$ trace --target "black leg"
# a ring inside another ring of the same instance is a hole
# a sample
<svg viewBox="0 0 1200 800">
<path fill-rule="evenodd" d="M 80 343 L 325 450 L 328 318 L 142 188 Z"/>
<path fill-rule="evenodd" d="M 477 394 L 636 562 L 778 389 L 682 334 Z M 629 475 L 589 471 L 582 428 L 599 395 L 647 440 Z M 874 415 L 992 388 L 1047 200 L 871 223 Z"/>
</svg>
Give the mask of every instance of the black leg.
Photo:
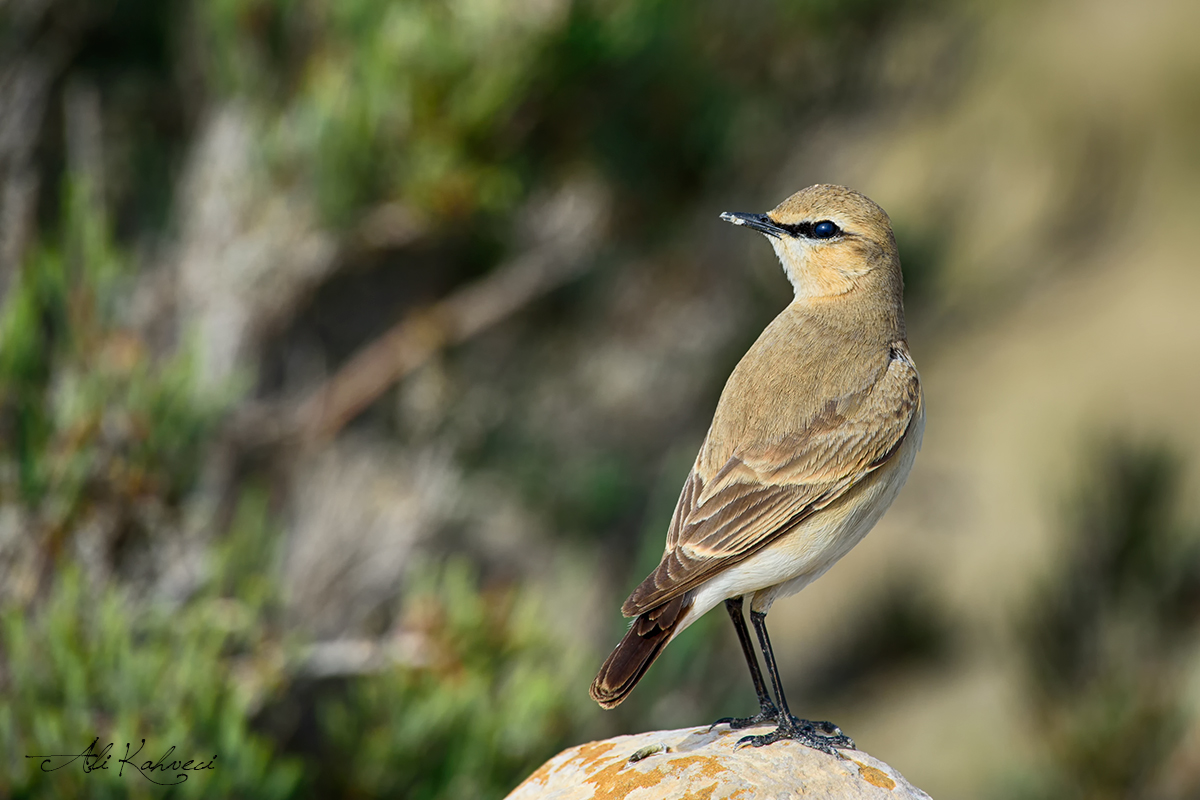
<svg viewBox="0 0 1200 800">
<path fill-rule="evenodd" d="M 728 724 L 732 730 L 755 726 L 767 722 L 775 722 L 778 718 L 778 711 L 767 690 L 742 612 L 743 598 L 726 599 L 725 605 L 736 630 L 751 676 L 760 705 L 760 711 L 756 716 L 745 718 L 723 718 L 713 723 L 710 728 L 723 724 Z"/>
<path fill-rule="evenodd" d="M 763 654 L 769 676 L 779 703 L 779 728 L 763 736 L 747 736 L 739 741 L 738 745 L 762 746 L 785 739 L 791 739 L 832 755 L 837 755 L 836 748 L 855 748 L 854 742 L 836 726 L 828 722 L 813 722 L 796 718 L 789 710 L 775 658 L 765 624 L 765 613 L 751 612 L 751 620 L 754 625 Z"/>
</svg>

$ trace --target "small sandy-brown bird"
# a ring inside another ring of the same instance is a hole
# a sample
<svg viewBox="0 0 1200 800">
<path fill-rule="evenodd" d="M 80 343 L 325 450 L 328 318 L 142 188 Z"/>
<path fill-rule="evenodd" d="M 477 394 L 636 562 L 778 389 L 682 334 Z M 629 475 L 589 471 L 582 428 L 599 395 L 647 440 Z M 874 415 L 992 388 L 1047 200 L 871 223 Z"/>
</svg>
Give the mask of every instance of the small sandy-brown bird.
<svg viewBox="0 0 1200 800">
<path fill-rule="evenodd" d="M 790 738 L 829 753 L 854 743 L 831 723 L 797 719 L 789 711 L 764 620 L 774 600 L 794 594 L 825 572 L 863 538 L 895 499 L 911 468 L 925 427 L 919 375 L 907 348 L 899 256 L 888 216 L 878 205 L 855 191 L 835 185 L 815 185 L 798 192 L 766 214 L 722 213 L 721 219 L 756 230 L 768 237 L 795 291 L 794 299 L 763 332 L 731 374 L 670 523 L 661 564 L 630 594 L 621 611 L 636 620 L 601 668 L 590 694 L 605 709 L 621 704 L 671 639 L 723 600 L 739 636 L 761 708 L 755 717 L 719 720 L 737 729 L 775 721 L 779 727 L 765 735 L 745 737 L 738 743 L 759 746 Z M 742 612 L 746 597 L 775 697 L 773 701 L 762 676 Z"/>
</svg>

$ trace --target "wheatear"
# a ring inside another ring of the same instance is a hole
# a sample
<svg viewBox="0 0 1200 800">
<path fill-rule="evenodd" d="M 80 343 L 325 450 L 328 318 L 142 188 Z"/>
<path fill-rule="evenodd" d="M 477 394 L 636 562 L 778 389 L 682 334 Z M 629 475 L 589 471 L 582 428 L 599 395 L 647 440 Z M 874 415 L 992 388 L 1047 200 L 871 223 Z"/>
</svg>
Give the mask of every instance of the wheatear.
<svg viewBox="0 0 1200 800">
<path fill-rule="evenodd" d="M 761 706 L 756 717 L 718 720 L 738 729 L 776 720 L 779 726 L 767 735 L 747 736 L 738 743 L 759 746 L 790 738 L 831 754 L 854 743 L 831 723 L 797 719 L 789 711 L 764 619 L 775 599 L 794 594 L 825 572 L 865 536 L 897 496 L 911 468 L 922 437 L 925 417 L 919 376 L 906 344 L 900 262 L 888 215 L 870 199 L 843 186 L 815 185 L 796 193 L 767 214 L 723 213 L 721 219 L 756 230 L 767 236 L 795 290 L 794 300 L 763 332 L 731 374 L 670 523 L 661 564 L 630 594 L 621 611 L 636 620 L 601 668 L 590 694 L 605 709 L 621 704 L 671 639 L 723 600 L 738 634 Z M 773 701 L 763 680 L 742 612 L 743 598 L 750 598 L 750 613 L 777 701 Z"/>
</svg>

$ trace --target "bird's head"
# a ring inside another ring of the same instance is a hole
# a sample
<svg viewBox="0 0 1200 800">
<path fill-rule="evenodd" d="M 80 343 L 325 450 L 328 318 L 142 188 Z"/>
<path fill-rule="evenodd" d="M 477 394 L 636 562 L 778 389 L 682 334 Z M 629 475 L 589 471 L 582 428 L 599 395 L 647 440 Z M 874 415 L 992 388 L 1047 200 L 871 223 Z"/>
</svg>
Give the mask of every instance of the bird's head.
<svg viewBox="0 0 1200 800">
<path fill-rule="evenodd" d="M 902 285 L 898 255 L 889 219 L 884 210 L 862 194 L 841 186 L 818 184 L 799 191 L 765 214 L 725 212 L 720 217 L 733 224 L 747 226 L 764 234 L 772 244 L 799 299 L 814 299 L 844 295 L 858 289 L 874 294 L 881 292 L 899 301 Z"/>
</svg>

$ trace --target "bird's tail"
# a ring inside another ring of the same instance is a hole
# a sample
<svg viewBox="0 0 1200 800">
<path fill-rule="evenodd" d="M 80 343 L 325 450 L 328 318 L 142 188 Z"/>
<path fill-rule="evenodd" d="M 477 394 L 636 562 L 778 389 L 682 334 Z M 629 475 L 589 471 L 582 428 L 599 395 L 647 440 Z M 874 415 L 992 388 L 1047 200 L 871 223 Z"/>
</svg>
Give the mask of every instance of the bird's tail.
<svg viewBox="0 0 1200 800">
<path fill-rule="evenodd" d="M 590 695 L 602 708 L 611 709 L 623 702 L 665 647 L 692 604 L 691 597 L 675 597 L 638 616 L 624 637 L 607 658 L 590 688 Z"/>
</svg>

